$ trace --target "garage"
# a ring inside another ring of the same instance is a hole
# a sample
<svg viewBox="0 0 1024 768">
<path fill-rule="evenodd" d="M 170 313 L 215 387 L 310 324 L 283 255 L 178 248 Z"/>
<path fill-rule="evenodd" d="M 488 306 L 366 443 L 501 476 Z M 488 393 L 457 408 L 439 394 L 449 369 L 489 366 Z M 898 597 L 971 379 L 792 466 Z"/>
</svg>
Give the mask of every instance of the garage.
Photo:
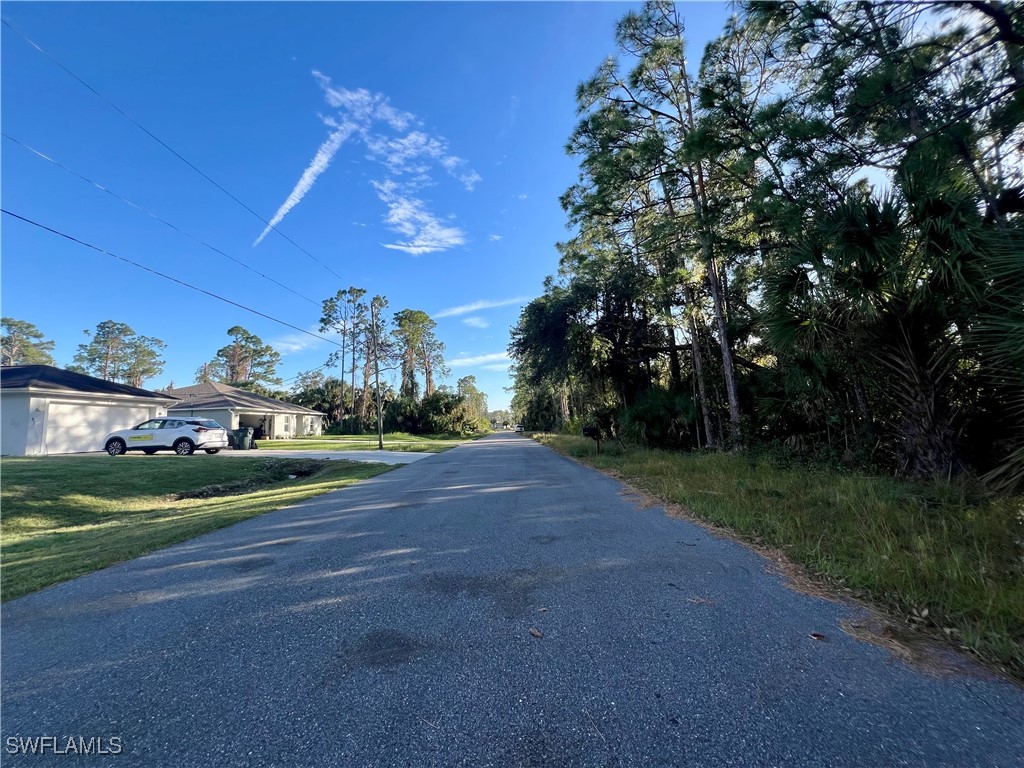
<svg viewBox="0 0 1024 768">
<path fill-rule="evenodd" d="M 133 426 L 150 419 L 150 410 L 144 407 L 115 404 L 89 404 L 65 402 L 55 402 L 51 400 L 48 404 L 45 419 L 44 453 L 72 453 L 84 450 L 102 450 L 101 442 L 104 435 L 115 430 Z"/>
<path fill-rule="evenodd" d="M 201 417 L 213 419 L 229 430 L 248 427 L 254 430 L 256 440 L 271 439 L 289 439 L 295 437 L 321 435 L 324 413 L 305 407 L 220 383 L 209 382 L 192 386 L 169 389 L 168 393 L 178 398 L 178 402 L 168 408 L 168 415 L 183 417 Z"/>
<path fill-rule="evenodd" d="M 32 456 L 100 451 L 102 438 L 110 431 L 133 426 L 149 419 L 166 415 L 167 407 L 177 402 L 174 397 L 48 366 L 11 366 L 0 369 L 0 453 L 7 456 Z"/>
</svg>

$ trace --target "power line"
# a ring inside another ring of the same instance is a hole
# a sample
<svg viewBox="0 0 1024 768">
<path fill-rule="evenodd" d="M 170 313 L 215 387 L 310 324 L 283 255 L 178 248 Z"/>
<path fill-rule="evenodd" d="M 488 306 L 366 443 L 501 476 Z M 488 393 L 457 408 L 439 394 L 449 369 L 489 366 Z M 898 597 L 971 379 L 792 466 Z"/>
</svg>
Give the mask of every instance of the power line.
<svg viewBox="0 0 1024 768">
<path fill-rule="evenodd" d="M 339 343 L 279 319 L 258 311 L 239 303 L 159 271 L 55 229 L 0 207 L 0 212 L 61 237 L 163 278 L 243 310 L 292 329 L 304 334 L 340 347 Z"/>
<path fill-rule="evenodd" d="M 306 375 L 318 372 L 330 366 L 326 363 L 318 367 L 308 371 L 303 371 L 296 375 L 282 380 L 281 384 L 283 385 L 291 382 L 296 381 Z"/>
<path fill-rule="evenodd" d="M 314 305 L 320 307 L 321 303 L 314 300 L 285 285 L 219 249 L 194 236 L 135 203 L 119 195 L 111 190 L 64 165 L 55 159 L 3 132 L 2 136 L 42 159 L 51 163 L 72 175 L 145 214 L 214 252 L 228 259 Z"/>
<path fill-rule="evenodd" d="M 278 234 L 311 259 L 340 280 L 345 279 L 282 232 L 208 175 L 133 118 L 126 112 L 107 98 L 10 23 L 7 19 L 0 19 L 4 25 L 49 59 L 57 66 L 130 122 L 212 184 L 268 227 Z"/>
</svg>

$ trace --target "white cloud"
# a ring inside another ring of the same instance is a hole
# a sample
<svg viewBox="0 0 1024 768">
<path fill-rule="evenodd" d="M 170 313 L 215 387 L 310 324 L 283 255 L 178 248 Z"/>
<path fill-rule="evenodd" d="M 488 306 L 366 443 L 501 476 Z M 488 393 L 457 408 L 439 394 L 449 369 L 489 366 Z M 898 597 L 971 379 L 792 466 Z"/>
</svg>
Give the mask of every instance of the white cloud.
<svg viewBox="0 0 1024 768">
<path fill-rule="evenodd" d="M 414 256 L 449 249 L 465 243 L 465 234 L 461 229 L 445 225 L 435 216 L 427 210 L 423 201 L 400 194 L 396 183 L 390 182 L 372 182 L 380 198 L 388 207 L 388 213 L 384 220 L 392 229 L 410 239 L 405 242 L 382 244 L 385 248 L 404 251 Z"/>
<path fill-rule="evenodd" d="M 512 364 L 511 360 L 510 362 L 495 364 L 490 364 L 479 366 L 480 369 L 484 370 L 504 372 L 508 370 Z"/>
<path fill-rule="evenodd" d="M 429 168 L 429 160 L 438 160 L 445 166 L 447 144 L 441 140 L 431 137 L 419 131 L 414 131 L 401 138 L 391 139 L 381 136 L 368 136 L 367 145 L 371 157 L 383 162 L 389 170 L 395 173 L 425 173 Z"/>
<path fill-rule="evenodd" d="M 361 88 L 351 91 L 341 87 L 334 86 L 331 79 L 314 69 L 313 74 L 323 90 L 325 99 L 330 106 L 347 112 L 355 119 L 363 123 L 379 120 L 386 123 L 395 130 L 404 130 L 415 121 L 414 115 L 394 109 L 384 95 L 370 92 Z"/>
<path fill-rule="evenodd" d="M 499 241 L 503 239 L 502 235 L 494 234 L 489 235 L 489 240 L 493 242 Z"/>
<path fill-rule="evenodd" d="M 395 109 L 386 96 L 360 88 L 351 90 L 333 84 L 331 78 L 314 69 L 312 74 L 319 84 L 327 104 L 337 112 L 332 115 L 322 115 L 321 119 L 330 131 L 292 191 L 255 242 L 254 247 L 301 201 L 328 167 L 345 141 L 354 136 L 365 144 L 369 158 L 382 164 L 389 177 L 384 181 L 371 182 L 388 209 L 384 222 L 394 230 L 404 235 L 408 240 L 384 245 L 388 249 L 401 250 L 414 255 L 444 250 L 464 244 L 466 235 L 460 228 L 446 224 L 427 210 L 425 202 L 413 196 L 415 191 L 435 184 L 429 173 L 439 166 L 470 192 L 482 179 L 463 159 L 450 153 L 448 143 L 443 137 L 429 135 L 417 127 L 422 125 L 415 115 Z M 392 137 L 388 132 L 402 133 Z M 400 188 L 396 179 L 403 180 Z"/>
<path fill-rule="evenodd" d="M 356 129 L 355 125 L 348 123 L 344 123 L 337 126 L 331 135 L 321 145 L 313 159 L 300 178 L 291 193 L 272 218 L 268 225 L 254 242 L 253 247 L 259 244 L 273 227 L 280 223 L 288 212 L 298 204 L 312 187 L 317 179 L 329 166 L 335 155 L 343 143 Z"/>
<path fill-rule="evenodd" d="M 496 300 L 480 300 L 468 304 L 445 309 L 438 311 L 432 317 L 439 318 L 468 314 L 482 310 L 524 303 L 530 300 L 530 297 L 515 297 L 515 298 Z"/>
<path fill-rule="evenodd" d="M 484 367 L 490 364 L 504 363 L 504 365 L 511 364 L 509 356 L 507 352 L 500 352 L 481 355 L 456 358 L 448 361 L 449 367 Z"/>
<path fill-rule="evenodd" d="M 392 173 L 422 175 L 428 172 L 432 163 L 439 163 L 448 174 L 463 184 L 467 191 L 471 191 L 483 179 L 476 171 L 468 167 L 465 160 L 457 156 L 448 154 L 448 143 L 444 138 L 430 136 L 421 131 L 413 131 L 402 137 L 390 139 L 382 136 L 367 136 L 366 141 L 372 159 L 380 160 Z"/>
<path fill-rule="evenodd" d="M 482 317 L 476 316 L 471 316 L 462 319 L 462 322 L 468 326 L 478 328 L 485 328 L 489 327 L 490 323 L 489 321 Z"/>
<path fill-rule="evenodd" d="M 482 181 L 482 177 L 475 171 L 471 169 L 463 170 L 457 169 L 451 173 L 461 183 L 467 191 L 473 191 L 476 184 Z"/>
<path fill-rule="evenodd" d="M 266 343 L 284 356 L 318 348 L 325 344 L 327 340 L 320 340 L 304 334 L 293 333 L 271 339 Z M 310 333 L 320 333 L 319 326 L 308 326 Z M 327 337 L 338 337 L 335 332 L 327 332 L 320 335 Z"/>
</svg>

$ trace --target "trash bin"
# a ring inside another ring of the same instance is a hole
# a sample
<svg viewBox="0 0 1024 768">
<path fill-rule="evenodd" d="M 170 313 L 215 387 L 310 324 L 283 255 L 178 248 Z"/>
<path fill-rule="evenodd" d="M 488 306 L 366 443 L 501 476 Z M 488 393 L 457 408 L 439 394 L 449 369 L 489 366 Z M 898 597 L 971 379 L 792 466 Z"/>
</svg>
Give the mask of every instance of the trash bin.
<svg viewBox="0 0 1024 768">
<path fill-rule="evenodd" d="M 243 427 L 234 431 L 235 439 L 235 449 L 240 450 L 247 450 L 251 448 L 252 435 L 254 431 L 253 428 Z"/>
</svg>

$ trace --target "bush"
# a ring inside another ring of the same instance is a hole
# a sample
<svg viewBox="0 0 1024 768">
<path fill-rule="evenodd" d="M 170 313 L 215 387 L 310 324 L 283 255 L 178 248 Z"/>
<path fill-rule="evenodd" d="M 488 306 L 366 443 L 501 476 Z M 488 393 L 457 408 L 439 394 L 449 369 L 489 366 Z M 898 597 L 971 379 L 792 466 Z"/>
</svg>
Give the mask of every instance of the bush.
<svg viewBox="0 0 1024 768">
<path fill-rule="evenodd" d="M 400 397 L 386 405 L 384 411 L 384 428 L 386 432 L 403 432 L 414 435 L 421 434 L 421 420 L 420 406 L 413 398 L 405 397 Z"/>
<path fill-rule="evenodd" d="M 622 409 L 618 420 L 623 436 L 635 443 L 654 448 L 692 448 L 696 446 L 693 426 L 697 416 L 696 405 L 691 397 L 681 394 L 676 394 L 661 388 L 654 388 L 639 396 L 633 404 Z"/>
<path fill-rule="evenodd" d="M 341 422 L 334 422 L 328 425 L 322 432 L 326 435 L 357 435 L 364 434 L 366 430 L 365 426 L 357 416 L 350 415 L 346 415 Z"/>
</svg>

